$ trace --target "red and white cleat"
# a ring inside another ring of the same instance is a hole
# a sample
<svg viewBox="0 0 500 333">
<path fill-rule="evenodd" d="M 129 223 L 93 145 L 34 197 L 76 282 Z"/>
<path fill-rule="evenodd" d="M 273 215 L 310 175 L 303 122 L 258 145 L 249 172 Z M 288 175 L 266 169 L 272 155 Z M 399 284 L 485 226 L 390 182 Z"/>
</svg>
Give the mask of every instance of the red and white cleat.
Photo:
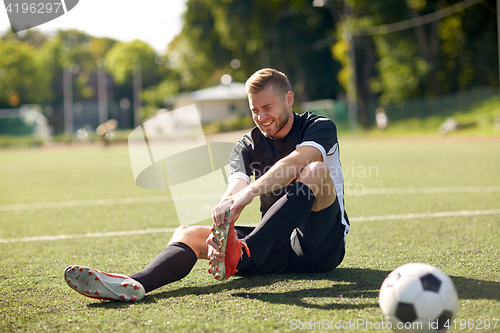
<svg viewBox="0 0 500 333">
<path fill-rule="evenodd" d="M 70 288 L 87 297 L 103 300 L 126 301 L 131 302 L 141 300 L 145 295 L 144 287 L 137 281 L 125 275 L 119 274 L 111 274 L 103 272 L 84 266 L 68 266 L 64 271 L 64 279 Z"/>
<path fill-rule="evenodd" d="M 237 239 L 234 229 L 234 222 L 229 222 L 229 209 L 227 209 L 225 213 L 225 222 L 223 225 L 219 226 L 214 225 L 212 230 L 213 240 L 219 247 L 219 251 L 226 253 L 225 262 L 215 263 L 211 260 L 208 272 L 213 275 L 217 280 L 221 281 L 226 279 L 233 275 L 237 272 L 236 266 L 241 259 L 243 254 L 242 247 L 245 248 L 247 254 L 250 258 L 250 252 L 247 245 Z"/>
</svg>

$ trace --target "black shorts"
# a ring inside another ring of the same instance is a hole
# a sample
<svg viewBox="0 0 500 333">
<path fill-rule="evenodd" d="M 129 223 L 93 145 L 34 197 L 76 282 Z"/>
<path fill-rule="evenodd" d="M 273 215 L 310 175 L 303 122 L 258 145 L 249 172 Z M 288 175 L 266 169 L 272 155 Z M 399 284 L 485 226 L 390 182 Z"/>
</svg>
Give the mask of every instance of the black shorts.
<svg viewBox="0 0 500 333">
<path fill-rule="evenodd" d="M 341 263 L 344 257 L 345 251 L 344 237 L 345 227 L 342 223 L 342 217 L 338 199 L 335 199 L 334 203 L 328 207 L 318 212 L 311 212 L 305 222 L 293 230 L 291 234 L 281 239 L 257 256 L 248 257 L 244 250 L 243 258 L 237 265 L 238 271 L 235 275 L 248 276 L 276 273 L 314 273 L 331 271 Z M 239 238 L 242 239 L 253 231 L 254 227 L 234 226 Z"/>
</svg>

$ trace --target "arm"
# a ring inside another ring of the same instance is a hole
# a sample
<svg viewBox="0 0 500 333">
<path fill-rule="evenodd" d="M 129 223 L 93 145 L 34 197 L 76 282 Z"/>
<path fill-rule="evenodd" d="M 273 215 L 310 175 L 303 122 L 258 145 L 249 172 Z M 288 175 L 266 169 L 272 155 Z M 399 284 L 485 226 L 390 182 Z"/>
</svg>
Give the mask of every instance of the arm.
<svg viewBox="0 0 500 333">
<path fill-rule="evenodd" d="M 308 146 L 304 146 L 299 148 L 280 160 L 267 172 L 255 182 L 251 184 L 245 189 L 252 198 L 274 191 L 285 186 L 298 177 L 304 167 L 313 162 L 322 160 L 321 152 L 316 148 Z"/>
<path fill-rule="evenodd" d="M 228 184 L 228 188 L 226 192 L 223 194 L 222 199 L 226 198 L 239 192 L 243 189 L 249 185 L 245 180 L 240 178 L 236 178 Z"/>
<path fill-rule="evenodd" d="M 229 204 L 227 204 L 231 202 L 231 196 L 237 194 L 249 185 L 246 180 L 240 178 L 236 178 L 229 183 L 226 192 L 222 195 L 221 200 L 217 206 L 212 210 L 212 216 L 214 223 L 216 220 L 216 213 L 221 211 L 221 209 L 224 213 L 226 208 L 229 208 Z M 239 214 L 233 218 L 236 220 L 239 216 Z"/>
<path fill-rule="evenodd" d="M 245 206 L 251 203 L 255 197 L 268 193 L 283 187 L 299 176 L 301 170 L 307 165 L 313 162 L 322 160 L 321 152 L 316 148 L 308 146 L 299 147 L 299 148 L 280 160 L 267 172 L 255 182 L 241 188 L 236 192 L 224 197 L 219 204 L 212 211 L 212 215 L 215 223 L 219 225 L 223 224 L 224 212 L 226 208 L 230 208 L 231 212 L 229 218 L 231 221 L 238 217 Z"/>
</svg>

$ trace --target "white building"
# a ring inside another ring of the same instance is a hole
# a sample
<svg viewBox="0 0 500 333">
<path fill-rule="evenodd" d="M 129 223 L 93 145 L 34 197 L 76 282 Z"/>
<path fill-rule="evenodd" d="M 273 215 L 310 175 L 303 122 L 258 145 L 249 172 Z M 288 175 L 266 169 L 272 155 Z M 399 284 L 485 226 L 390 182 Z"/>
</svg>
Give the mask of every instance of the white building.
<svg viewBox="0 0 500 333">
<path fill-rule="evenodd" d="M 233 82 L 226 85 L 222 84 L 216 86 L 178 95 L 174 100 L 174 110 L 188 105 L 195 104 L 199 113 L 202 124 L 207 124 L 219 120 L 250 114 L 249 105 L 244 83 L 237 82 Z"/>
</svg>

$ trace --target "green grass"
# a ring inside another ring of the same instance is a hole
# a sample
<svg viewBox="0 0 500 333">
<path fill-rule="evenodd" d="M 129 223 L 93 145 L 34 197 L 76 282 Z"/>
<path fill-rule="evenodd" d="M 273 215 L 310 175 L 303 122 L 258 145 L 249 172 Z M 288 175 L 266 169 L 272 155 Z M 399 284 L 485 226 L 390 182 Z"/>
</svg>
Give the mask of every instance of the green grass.
<svg viewBox="0 0 500 333">
<path fill-rule="evenodd" d="M 325 319 L 335 322 L 363 321 L 382 322 L 377 298 L 380 285 L 388 273 L 400 265 L 411 262 L 423 262 L 435 265 L 452 277 L 460 298 L 458 319 L 500 319 L 500 215 L 487 215 L 353 222 L 347 241 L 346 257 L 338 269 L 325 274 L 286 274 L 244 278 L 234 277 L 223 283 L 216 281 L 206 271 L 208 263 L 199 261 L 188 277 L 152 292 L 142 301 L 135 304 L 97 301 L 83 297 L 68 288 L 63 279 L 63 269 L 69 264 L 81 264 L 107 271 L 129 274 L 141 269 L 166 246 L 172 233 L 9 243 L 0 243 L 0 332 L 57 332 L 64 331 L 121 332 L 293 332 L 289 321 L 315 322 Z M 439 140 L 407 141 L 341 138 L 341 155 L 347 182 L 359 189 L 476 186 L 500 186 L 500 146 L 496 143 Z M 32 149 L 13 149 L 0 151 L 0 206 L 19 204 L 170 195 L 167 191 L 139 189 L 134 182 L 126 146 L 107 147 Z M 172 202 L 157 203 L 0 211 L 0 239 L 156 228 L 171 228 L 179 226 Z M 397 214 L 496 209 L 500 208 L 500 192 L 414 194 L 346 195 L 346 208 L 351 218 Z M 256 201 L 242 215 L 238 224 L 254 224 L 258 216 Z M 374 331 L 361 328 L 344 332 Z M 500 332 L 498 324 L 496 328 L 482 331 Z"/>
</svg>

